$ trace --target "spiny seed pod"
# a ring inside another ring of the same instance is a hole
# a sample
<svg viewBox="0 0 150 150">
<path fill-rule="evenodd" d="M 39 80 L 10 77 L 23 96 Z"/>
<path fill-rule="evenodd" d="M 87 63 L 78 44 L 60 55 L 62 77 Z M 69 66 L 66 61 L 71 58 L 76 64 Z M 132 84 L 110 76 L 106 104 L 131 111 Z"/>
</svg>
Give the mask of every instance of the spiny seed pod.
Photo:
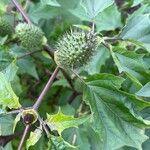
<svg viewBox="0 0 150 150">
<path fill-rule="evenodd" d="M 16 36 L 19 40 L 22 46 L 28 49 L 36 49 L 41 48 L 42 45 L 44 41 L 44 34 L 40 28 L 34 25 L 23 23 L 19 23 L 16 27 Z"/>
<path fill-rule="evenodd" d="M 98 45 L 98 43 L 97 36 L 91 32 L 87 33 L 83 31 L 71 31 L 71 33 L 70 34 L 66 33 L 58 42 L 56 45 L 56 50 L 54 54 L 54 58 L 57 65 L 63 68 L 69 68 L 74 69 L 82 66 L 88 62 L 93 55 Z"/>
<path fill-rule="evenodd" d="M 0 36 L 5 37 L 3 36 L 9 35 L 7 36 L 11 36 L 13 32 L 13 28 L 9 22 L 4 18 L 0 17 Z"/>
<path fill-rule="evenodd" d="M 38 117 L 38 114 L 35 110 L 31 109 L 26 109 L 28 110 L 23 110 L 22 114 L 22 118 L 23 118 L 25 124 L 33 124 L 37 121 Z"/>
</svg>

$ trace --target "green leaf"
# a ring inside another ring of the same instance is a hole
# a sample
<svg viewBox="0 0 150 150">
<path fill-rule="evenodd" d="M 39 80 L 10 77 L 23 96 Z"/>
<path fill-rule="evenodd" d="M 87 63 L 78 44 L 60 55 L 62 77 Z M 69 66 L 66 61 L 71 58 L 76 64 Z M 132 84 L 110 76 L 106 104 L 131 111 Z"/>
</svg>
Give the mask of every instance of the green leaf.
<svg viewBox="0 0 150 150">
<path fill-rule="evenodd" d="M 8 115 L 3 115 L 4 112 L 1 108 L 0 110 L 0 135 L 9 135 L 13 133 L 13 120 L 12 116 Z"/>
<path fill-rule="evenodd" d="M 44 5 L 48 5 L 58 7 L 60 7 L 60 4 L 56 1 L 58 0 L 41 0 L 41 4 Z"/>
<path fill-rule="evenodd" d="M 7 50 L 7 49 L 0 47 L 0 71 L 4 70 L 13 60 L 12 56 L 11 56 Z"/>
<path fill-rule="evenodd" d="M 149 82 L 145 85 L 143 85 L 145 86 L 141 88 L 136 94 L 136 95 L 146 97 L 150 97 L 150 82 Z"/>
<path fill-rule="evenodd" d="M 120 14 L 117 10 L 117 7 L 114 5 L 112 5 L 113 1 L 111 0 L 107 0 L 109 1 L 105 2 L 101 0 L 83 0 L 78 6 L 77 8 L 71 9 L 68 11 L 71 13 L 75 16 L 79 18 L 84 21 L 90 21 L 90 22 L 94 20 L 98 29 L 98 31 L 105 30 L 111 30 L 115 28 L 120 26 Z M 114 13 L 117 15 L 112 15 L 113 18 L 110 20 L 109 18 L 112 13 Z"/>
<path fill-rule="evenodd" d="M 70 1 L 66 0 L 59 0 L 55 1 L 49 0 L 42 0 L 41 3 L 33 4 L 30 5 L 29 11 L 29 15 L 30 17 L 33 21 L 33 22 L 37 23 L 42 19 L 46 19 L 46 20 L 50 19 L 54 19 L 57 16 L 62 16 L 60 17 L 64 16 L 63 19 L 63 21 L 67 19 L 67 23 L 69 23 L 69 19 L 71 21 L 75 21 L 74 19 L 74 15 L 72 18 L 72 15 L 68 12 L 70 9 L 74 9 L 79 5 L 77 4 L 81 1 L 79 0 L 68 0 Z M 49 22 L 46 32 L 50 30 L 51 32 L 51 27 L 49 30 L 48 27 L 49 29 L 49 24 L 51 25 Z M 44 27 L 45 29 L 45 26 Z M 53 26 L 52 27 L 53 29 Z"/>
<path fill-rule="evenodd" d="M 143 86 L 137 79 L 127 73 L 126 72 L 127 77 L 126 75 L 126 79 L 122 85 L 122 90 L 123 90 L 129 93 L 134 94 L 142 88 Z"/>
<path fill-rule="evenodd" d="M 98 32 L 103 30 L 110 31 L 108 30 L 113 30 L 122 26 L 121 19 L 121 14 L 118 10 L 116 5 L 112 5 L 110 6 L 103 11 L 104 12 L 99 13 L 95 19 L 95 22 L 97 29 Z"/>
<path fill-rule="evenodd" d="M 69 82 L 65 79 L 62 79 L 55 81 L 52 86 L 59 86 L 68 87 L 69 88 L 71 86 L 67 83 Z"/>
<path fill-rule="evenodd" d="M 104 65 L 106 60 L 108 59 L 110 55 L 108 49 L 104 48 L 106 47 L 101 46 L 100 47 L 99 46 L 95 55 L 94 55 L 89 63 L 90 64 L 86 64 L 88 65 L 83 69 L 89 73 L 87 74 L 93 75 L 91 74 L 99 73 L 101 70 L 102 65 Z"/>
<path fill-rule="evenodd" d="M 14 80 L 15 77 L 18 69 L 18 67 L 17 67 L 15 62 L 12 62 L 4 71 L 3 69 L 3 73 L 4 73 L 6 78 L 9 82 Z"/>
<path fill-rule="evenodd" d="M 20 102 L 19 104 L 18 98 L 13 91 L 13 90 L 9 81 L 8 82 L 4 74 L 0 72 L 0 105 L 2 105 L 5 109 L 5 107 L 9 107 L 10 109 L 14 108 L 18 108 L 21 107 Z"/>
<path fill-rule="evenodd" d="M 42 126 L 39 127 L 32 132 L 31 130 L 30 135 L 28 139 L 27 140 L 26 145 L 26 149 L 28 150 L 29 148 L 29 147 L 33 146 L 38 142 L 42 135 L 43 130 L 42 132 Z"/>
<path fill-rule="evenodd" d="M 67 104 L 62 106 L 61 105 L 61 110 L 64 114 L 69 115 L 74 115 L 75 113 L 75 108 L 71 105 Z"/>
<path fill-rule="evenodd" d="M 14 120 L 13 127 L 13 132 L 14 132 L 18 122 L 20 121 L 22 114 L 23 113 L 18 113 Z"/>
<path fill-rule="evenodd" d="M 137 41 L 141 43 L 147 50 L 149 53 L 150 51 L 150 27 L 149 29 L 150 19 L 149 14 L 145 14 L 145 15 L 136 16 L 128 20 L 128 21 L 126 25 L 123 29 L 123 30 L 120 35 L 121 38 L 126 39 L 133 41 Z"/>
<path fill-rule="evenodd" d="M 19 68 L 20 73 L 26 73 L 32 76 L 38 80 L 39 79 L 38 74 L 37 72 L 35 63 L 32 63 L 34 62 L 30 59 L 21 59 L 17 61 L 17 64 Z"/>
<path fill-rule="evenodd" d="M 127 51 L 126 49 L 119 47 L 114 47 L 112 51 L 111 52 L 113 58 L 116 65 L 117 65 L 119 72 L 120 73 L 125 72 L 131 80 L 135 80 L 135 82 L 137 82 L 140 86 L 140 82 L 145 83 L 148 81 L 149 81 L 150 71 L 148 71 L 148 69 L 145 65 L 143 60 L 143 56 L 145 55 L 141 54 L 138 54 L 132 51 Z"/>
<path fill-rule="evenodd" d="M 73 9 L 77 7 L 80 1 L 81 0 L 68 0 L 70 1 L 66 0 L 57 0 L 57 1 L 61 6 L 62 7 L 66 9 Z"/>
<path fill-rule="evenodd" d="M 68 142 L 64 141 L 64 140 L 61 136 L 57 137 L 56 137 L 52 135 L 51 134 L 49 141 L 47 150 L 76 150 L 74 149 L 78 150 L 77 149 L 76 147 L 69 144 Z"/>
<path fill-rule="evenodd" d="M 83 21 L 91 21 L 91 19 L 88 14 L 85 10 L 83 6 L 83 5 L 80 4 L 76 9 L 70 9 L 69 12 L 75 16 L 79 18 Z"/>
<path fill-rule="evenodd" d="M 22 84 L 21 86 L 20 78 L 16 75 L 14 79 L 13 80 L 12 82 L 11 80 L 12 89 L 13 89 L 16 94 L 17 92 L 17 95 L 20 95 L 23 91 Z"/>
<path fill-rule="evenodd" d="M 78 127 L 79 125 L 84 123 L 85 122 L 89 119 L 89 116 L 79 117 L 81 118 L 75 118 L 72 116 L 65 115 L 61 112 L 60 108 L 58 112 L 58 113 L 54 115 L 51 115 L 47 114 L 47 119 L 46 121 L 48 125 L 53 132 L 54 129 L 55 131 L 56 129 L 61 136 L 62 131 L 68 128 L 74 127 Z"/>
<path fill-rule="evenodd" d="M 145 108 L 150 106 L 150 103 L 144 101 L 131 94 L 129 94 L 118 89 L 122 88 L 121 87 L 122 82 L 123 84 L 124 79 L 113 75 L 107 74 L 99 74 L 91 76 L 86 80 L 87 87 L 86 85 L 83 95 L 84 93 L 83 97 L 84 101 L 89 105 L 93 114 L 93 118 L 91 123 L 91 127 L 92 127 L 96 137 L 97 137 L 97 145 L 95 149 L 96 150 L 102 149 L 109 150 L 114 150 L 123 146 L 126 145 L 134 147 L 138 149 L 142 149 L 141 145 L 147 138 L 147 137 L 144 133 L 144 128 L 150 126 L 150 122 L 144 120 L 138 115 L 139 111 L 143 110 Z"/>
<path fill-rule="evenodd" d="M 93 19 L 101 12 L 106 8 L 110 6 L 114 1 L 112 0 L 82 0 L 82 4 L 85 9 L 86 13 L 88 14 L 91 19 Z"/>
<path fill-rule="evenodd" d="M 32 5 L 30 6 L 29 13 L 30 18 L 36 23 L 38 23 L 40 19 L 50 19 L 55 17 L 60 14 L 61 11 L 59 7 L 57 7 L 59 8 L 48 5 L 41 5 L 39 2 L 38 4 Z"/>
<path fill-rule="evenodd" d="M 1 115 L 2 112 L 2 114 L 5 112 L 1 109 L 0 108 L 0 135 L 4 136 L 5 135 L 9 135 L 13 134 L 13 124 L 14 120 L 13 122 L 13 117 L 9 115 L 4 115 L 5 116 Z M 12 143 L 8 143 L 4 148 L 0 147 L 0 150 L 13 150 L 11 144 Z"/>
<path fill-rule="evenodd" d="M 72 9 L 76 7 L 80 1 L 81 0 L 74 0 L 76 1 L 72 0 L 67 1 L 69 0 L 41 0 L 41 3 L 44 4 L 57 7 L 64 7 L 66 9 Z"/>
<path fill-rule="evenodd" d="M 7 40 L 8 36 L 2 37 L 0 35 L 0 45 L 4 45 L 4 44 Z"/>
<path fill-rule="evenodd" d="M 150 55 L 147 56 L 149 57 L 145 57 L 144 60 L 145 66 L 150 69 L 150 64 L 149 66 L 150 62 Z"/>
<path fill-rule="evenodd" d="M 133 6 L 137 5 L 143 1 L 144 0 L 134 0 L 133 2 Z"/>
<path fill-rule="evenodd" d="M 7 8 L 7 3 L 8 5 L 9 0 L 1 0 L 0 5 L 0 15 L 2 15 L 6 12 Z"/>
<path fill-rule="evenodd" d="M 18 67 L 18 71 L 20 74 L 27 73 L 29 75 L 30 75 L 38 80 L 39 79 L 38 74 L 36 68 L 36 64 L 35 64 L 33 59 L 31 58 L 33 57 L 24 57 L 26 58 L 18 59 L 17 59 L 16 63 Z M 24 55 L 30 51 L 28 51 L 18 46 L 14 45 L 12 49 L 11 50 L 11 54 L 16 58 Z"/>
<path fill-rule="evenodd" d="M 86 127 L 82 128 L 76 129 L 76 132 L 75 132 L 77 136 L 77 141 L 76 142 L 78 146 L 79 144 L 79 148 L 82 150 L 83 149 L 90 150 L 90 145 L 89 141 L 88 136 L 89 131 L 86 131 L 85 128 Z"/>
<path fill-rule="evenodd" d="M 90 127 L 87 127 L 87 136 L 91 138 L 89 138 L 90 140 L 90 150 L 92 149 L 93 150 L 99 150 L 101 147 L 100 143 L 101 145 L 100 141 L 99 143 L 100 138 L 98 133 L 94 132 L 92 128 L 90 123 L 87 125 Z"/>
<path fill-rule="evenodd" d="M 96 16 L 94 19 L 95 25 L 96 23 L 96 28 L 98 32 L 104 30 L 113 30 L 117 28 L 122 26 L 121 19 L 121 15 L 119 11 L 117 9 L 116 5 L 111 5 L 98 14 Z M 79 5 L 78 6 L 78 7 L 74 9 L 70 9 L 69 12 L 73 14 L 75 16 L 79 18 L 83 21 L 87 21 L 91 22 L 92 21 L 88 13 L 84 8 L 86 8 L 81 4 Z"/>
</svg>

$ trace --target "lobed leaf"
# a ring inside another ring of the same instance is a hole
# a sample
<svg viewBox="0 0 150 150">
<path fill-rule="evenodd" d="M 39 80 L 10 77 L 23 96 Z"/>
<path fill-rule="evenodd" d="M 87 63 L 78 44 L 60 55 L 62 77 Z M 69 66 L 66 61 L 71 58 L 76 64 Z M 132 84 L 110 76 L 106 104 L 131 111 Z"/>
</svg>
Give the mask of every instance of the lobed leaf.
<svg viewBox="0 0 150 150">
<path fill-rule="evenodd" d="M 60 135 L 61 135 L 62 131 L 63 131 L 68 128 L 75 127 L 77 127 L 82 124 L 89 119 L 89 116 L 86 116 L 78 118 L 74 118 L 73 116 L 65 115 L 60 111 L 62 110 L 59 110 L 57 114 L 53 115 L 51 115 L 47 114 L 47 119 L 46 121 L 48 125 L 53 132 L 53 130 L 57 130 Z"/>
<path fill-rule="evenodd" d="M 56 150 L 54 149 L 61 150 L 79 150 L 74 146 L 69 144 L 68 142 L 64 141 L 64 140 L 61 136 L 57 137 L 56 137 L 52 135 L 51 134 L 49 141 L 47 150 Z"/>
<path fill-rule="evenodd" d="M 144 97 L 150 97 L 150 82 L 148 82 L 148 83 L 144 85 L 145 86 L 141 88 L 136 94 L 136 95 Z"/>
<path fill-rule="evenodd" d="M 149 14 L 144 14 L 146 15 L 139 15 L 132 18 L 128 20 L 127 24 L 126 25 L 123 29 L 120 35 L 121 38 L 130 40 L 134 42 L 135 41 L 139 42 L 146 48 L 149 53 L 150 51 L 150 27 L 149 29 L 150 19 Z"/>
<path fill-rule="evenodd" d="M 28 139 L 27 138 L 26 149 L 28 150 L 29 148 L 29 147 L 33 146 L 38 142 L 42 135 L 43 130 L 42 132 L 42 126 L 39 127 L 32 132 L 30 132 L 30 135 Z"/>
<path fill-rule="evenodd" d="M 85 102 L 89 105 L 93 114 L 93 119 L 91 123 L 91 128 L 93 128 L 94 135 L 98 139 L 94 142 L 97 142 L 96 149 L 114 150 L 121 147 L 126 145 L 134 147 L 138 149 L 142 149 L 141 144 L 148 138 L 144 133 L 144 129 L 150 127 L 150 121 L 144 120 L 139 116 L 139 112 L 145 108 L 149 107 L 150 103 L 144 101 L 131 94 L 129 94 L 120 90 L 121 86 L 123 82 L 123 78 L 108 74 L 98 74 L 89 77 L 86 82 L 88 86 L 85 86 L 83 98 Z"/>
<path fill-rule="evenodd" d="M 101 12 L 106 8 L 110 6 L 113 2 L 113 0 L 82 0 L 82 4 L 84 8 L 85 8 L 87 13 L 91 19 L 93 19 Z"/>
<path fill-rule="evenodd" d="M 148 71 L 148 69 L 144 63 L 143 56 L 145 55 L 141 54 L 138 54 L 132 51 L 128 51 L 125 49 L 121 47 L 114 47 L 111 52 L 112 58 L 113 56 L 114 61 L 118 68 L 119 72 L 120 73 L 124 72 L 132 79 L 130 80 L 135 80 L 136 83 L 137 81 L 140 85 L 140 81 L 142 83 L 147 83 L 145 82 L 149 81 L 150 71 Z"/>
</svg>

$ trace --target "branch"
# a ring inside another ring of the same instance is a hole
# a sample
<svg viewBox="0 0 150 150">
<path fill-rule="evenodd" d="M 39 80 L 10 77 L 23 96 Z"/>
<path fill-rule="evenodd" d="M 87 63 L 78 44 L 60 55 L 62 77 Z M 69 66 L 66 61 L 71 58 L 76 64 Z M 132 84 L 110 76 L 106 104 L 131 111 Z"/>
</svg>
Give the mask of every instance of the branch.
<svg viewBox="0 0 150 150">
<path fill-rule="evenodd" d="M 42 126 L 48 138 L 49 138 L 50 134 L 50 133 L 46 125 L 46 124 L 40 116 L 39 115 L 38 121 L 39 119 L 40 124 L 42 124 Z"/>
<path fill-rule="evenodd" d="M 25 129 L 20 142 L 17 150 L 22 150 L 23 145 L 25 140 L 30 128 L 30 125 L 27 125 L 25 128 Z"/>
<path fill-rule="evenodd" d="M 109 50 L 111 50 L 108 44 L 104 42 L 100 43 Z"/>
<path fill-rule="evenodd" d="M 22 15 L 27 23 L 30 24 L 32 24 L 31 20 L 29 18 L 23 9 L 20 5 L 16 0 L 12 0 L 13 3 Z"/>
<path fill-rule="evenodd" d="M 19 139 L 22 135 L 24 130 L 20 130 L 22 131 L 12 134 L 8 135 L 1 135 L 0 138 L 0 147 L 4 147 L 2 149 L 4 148 L 5 150 L 5 147 L 8 143 L 14 139 L 19 137 Z"/>
<path fill-rule="evenodd" d="M 34 50 L 36 51 L 29 52 L 21 56 L 18 56 L 17 59 L 21 59 L 25 57 L 30 56 L 35 53 L 41 52 L 43 50 Z"/>
<path fill-rule="evenodd" d="M 113 42 L 122 41 L 126 41 L 124 39 L 117 37 L 107 37 L 105 38 L 104 36 L 104 41 L 107 42 Z"/>
<path fill-rule="evenodd" d="M 71 104 L 78 95 L 79 95 L 81 94 L 76 91 L 74 91 L 71 95 L 68 101 L 69 104 Z"/>
<path fill-rule="evenodd" d="M 68 82 L 72 90 L 75 91 L 75 90 L 72 80 L 66 72 L 62 69 L 61 70 L 61 71 L 63 75 Z"/>
<path fill-rule="evenodd" d="M 52 48 L 49 47 L 48 44 L 46 44 L 43 46 L 45 51 L 47 51 L 47 53 L 52 57 L 50 58 L 54 59 L 54 53 L 52 49 Z"/>
<path fill-rule="evenodd" d="M 59 67 L 56 67 L 55 71 L 53 73 L 49 79 L 46 85 L 40 95 L 37 100 L 33 106 L 33 109 L 37 110 L 38 109 L 40 105 L 43 100 L 44 97 L 53 83 L 54 80 L 59 71 Z"/>
</svg>

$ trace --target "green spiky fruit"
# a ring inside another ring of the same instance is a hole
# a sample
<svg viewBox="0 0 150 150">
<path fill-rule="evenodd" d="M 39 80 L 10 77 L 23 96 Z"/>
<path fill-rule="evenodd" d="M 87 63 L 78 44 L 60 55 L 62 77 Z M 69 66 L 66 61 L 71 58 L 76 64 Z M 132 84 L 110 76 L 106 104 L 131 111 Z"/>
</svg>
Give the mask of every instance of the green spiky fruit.
<svg viewBox="0 0 150 150">
<path fill-rule="evenodd" d="M 41 48 L 42 45 L 44 41 L 44 34 L 40 28 L 34 25 L 23 23 L 19 23 L 16 27 L 15 32 L 16 30 L 16 36 L 19 40 L 22 46 L 28 49 L 36 49 Z"/>
<path fill-rule="evenodd" d="M 87 64 L 87 63 L 93 55 L 98 45 L 97 38 L 97 36 L 91 32 L 87 33 L 83 31 L 73 31 L 69 34 L 67 33 L 60 39 L 56 45 L 56 50 L 54 54 L 54 58 L 57 65 L 63 68 L 77 68 Z"/>
<path fill-rule="evenodd" d="M 5 37 L 3 36 L 9 35 L 7 36 L 11 36 L 13 32 L 13 28 L 9 22 L 4 18 L 0 17 L 0 36 Z"/>
</svg>

